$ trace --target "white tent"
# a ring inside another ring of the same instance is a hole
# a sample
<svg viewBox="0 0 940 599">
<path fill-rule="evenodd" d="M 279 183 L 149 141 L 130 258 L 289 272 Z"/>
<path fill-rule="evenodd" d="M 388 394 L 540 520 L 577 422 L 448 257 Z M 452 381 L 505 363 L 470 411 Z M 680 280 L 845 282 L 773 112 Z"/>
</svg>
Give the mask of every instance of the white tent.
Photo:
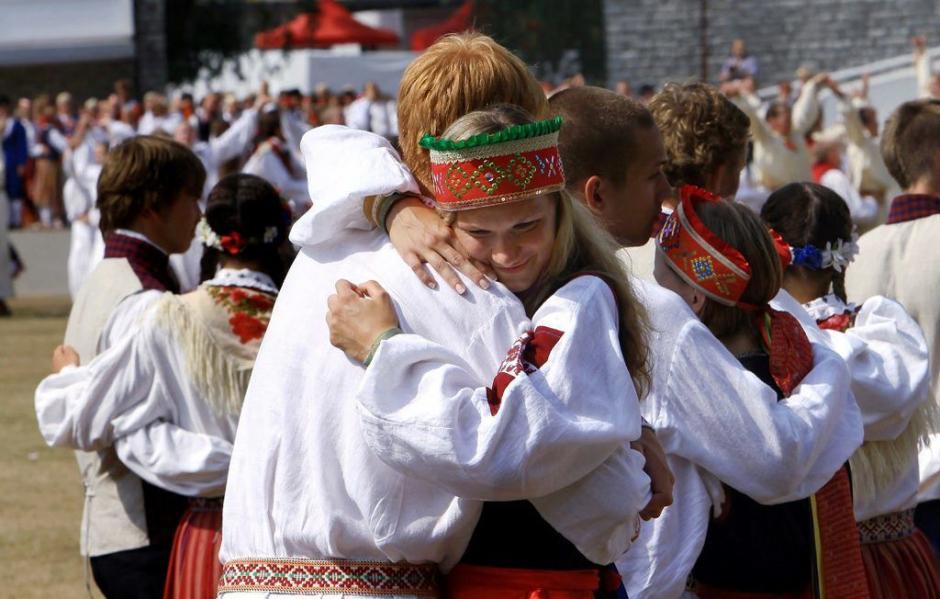
<svg viewBox="0 0 940 599">
<path fill-rule="evenodd" d="M 238 57 L 225 62 L 220 74 L 212 78 L 204 70 L 195 81 L 180 88 L 193 92 L 198 98 L 210 91 L 231 92 L 240 97 L 257 90 L 262 81 L 268 81 L 271 93 L 275 94 L 284 89 L 299 88 L 305 94 L 311 93 L 318 84 L 323 83 L 335 91 L 347 86 L 360 90 L 366 81 L 374 81 L 384 93 L 395 96 L 404 70 L 417 54 L 409 51 L 361 51 L 357 44 L 350 47 L 337 46 L 329 50 L 252 50 Z"/>
</svg>

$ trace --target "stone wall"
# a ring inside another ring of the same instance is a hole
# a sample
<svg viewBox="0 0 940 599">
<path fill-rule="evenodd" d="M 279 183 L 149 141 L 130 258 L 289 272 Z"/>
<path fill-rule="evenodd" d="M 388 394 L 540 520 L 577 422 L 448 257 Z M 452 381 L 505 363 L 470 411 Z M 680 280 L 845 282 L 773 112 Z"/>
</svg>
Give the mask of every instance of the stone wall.
<svg viewBox="0 0 940 599">
<path fill-rule="evenodd" d="M 166 28 L 167 8 L 165 0 L 134 0 L 136 75 L 135 87 L 138 95 L 148 90 L 162 89 L 168 81 Z"/>
<path fill-rule="evenodd" d="M 793 77 L 795 69 L 806 62 L 821 70 L 837 70 L 911 52 L 910 37 L 915 34 L 935 32 L 927 44 L 940 44 L 940 9 L 934 0 L 724 0 L 707 0 L 707 24 L 708 80 L 715 82 L 734 38 L 744 38 L 751 54 L 758 58 L 762 86 Z M 698 78 L 701 72 L 701 0 L 604 0 L 608 83 L 627 78 L 635 89 L 645 83 L 660 84 L 665 81 Z"/>
</svg>

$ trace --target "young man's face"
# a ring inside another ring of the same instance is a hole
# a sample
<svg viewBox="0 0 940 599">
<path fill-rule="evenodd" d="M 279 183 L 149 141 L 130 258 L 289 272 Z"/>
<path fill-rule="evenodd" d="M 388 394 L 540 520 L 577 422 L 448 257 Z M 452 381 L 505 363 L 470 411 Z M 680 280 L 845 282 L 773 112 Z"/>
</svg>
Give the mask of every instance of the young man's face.
<svg viewBox="0 0 940 599">
<path fill-rule="evenodd" d="M 606 182 L 609 188 L 604 195 L 606 206 L 600 215 L 607 230 L 624 246 L 642 246 L 648 241 L 654 224 L 660 214 L 662 203 L 669 195 L 671 190 L 662 169 L 666 162 L 666 155 L 661 135 L 656 127 L 637 129 L 636 134 L 636 151 L 629 164 L 623 185 L 616 185 Z"/>
<path fill-rule="evenodd" d="M 768 116 L 767 121 L 771 129 L 783 136 L 789 136 L 791 129 L 791 114 L 789 108 L 781 107 L 777 111 L 773 116 Z"/>
<path fill-rule="evenodd" d="M 201 217 L 201 211 L 199 205 L 200 196 L 191 194 L 187 191 L 183 191 L 165 210 L 157 214 L 157 233 L 154 237 L 160 236 L 151 240 L 170 254 L 182 253 L 188 250 L 194 236 L 196 227 Z"/>
</svg>

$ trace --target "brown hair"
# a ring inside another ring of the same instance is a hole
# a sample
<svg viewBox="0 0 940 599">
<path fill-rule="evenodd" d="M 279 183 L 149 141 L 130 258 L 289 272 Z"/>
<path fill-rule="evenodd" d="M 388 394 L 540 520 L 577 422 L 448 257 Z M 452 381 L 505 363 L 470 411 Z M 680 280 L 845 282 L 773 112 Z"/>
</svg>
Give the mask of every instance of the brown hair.
<svg viewBox="0 0 940 599">
<path fill-rule="evenodd" d="M 452 123 L 465 114 L 498 103 L 516 104 L 541 119 L 547 115 L 547 102 L 538 82 L 521 60 L 489 37 L 478 33 L 462 33 L 444 36 L 412 62 L 405 71 L 401 81 L 398 100 L 399 140 L 405 162 L 418 180 L 427 189 L 432 189 L 429 156 L 418 144 L 425 132 L 438 137 Z"/>
<path fill-rule="evenodd" d="M 840 195 L 822 185 L 806 182 L 789 184 L 771 193 L 761 210 L 761 218 L 767 225 L 775 230 L 790 246 L 801 247 L 812 245 L 819 249 L 825 248 L 827 243 L 834 243 L 839 240 L 852 240 L 853 225 L 849 209 Z M 792 265 L 787 268 L 789 274 L 814 281 L 831 283 L 833 293 L 846 302 L 845 269 L 837 271 L 831 267 L 819 271 Z"/>
<path fill-rule="evenodd" d="M 907 102 L 903 104 L 891 115 L 886 123 L 881 143 L 881 149 L 883 157 L 890 173 L 901 186 L 906 189 L 914 185 L 920 179 L 931 174 L 935 169 L 937 154 L 940 149 L 940 100 L 927 99 Z"/>
<path fill-rule="evenodd" d="M 696 207 L 696 213 L 704 225 L 718 237 L 739 251 L 750 265 L 751 278 L 740 299 L 744 303 L 759 307 L 764 306 L 777 295 L 781 287 L 783 271 L 781 261 L 769 232 L 756 214 L 743 205 L 728 201 L 700 203 Z M 708 298 L 701 314 L 701 320 L 719 340 L 749 328 L 755 331 L 752 313 L 736 306 L 726 306 Z"/>
<path fill-rule="evenodd" d="M 170 139 L 153 136 L 136 136 L 115 147 L 109 154 L 103 166 L 97 185 L 97 206 L 101 213 L 100 228 L 103 233 L 131 226 L 135 219 L 147 210 L 161 211 L 167 209 L 176 198 L 184 191 L 200 197 L 207 173 L 197 156 L 183 145 Z"/>
<path fill-rule="evenodd" d="M 721 165 L 744 151 L 748 140 L 750 123 L 748 116 L 713 86 L 703 83 L 693 83 L 685 84 L 668 83 L 648 104 L 662 135 L 668 161 L 663 170 L 671 185 L 677 187 L 686 184 L 705 186 L 707 177 Z"/>
<path fill-rule="evenodd" d="M 640 128 L 646 129 L 655 127 L 655 123 L 648 109 L 638 102 L 602 88 L 589 86 L 564 89 L 549 99 L 550 110 L 553 116 L 562 116 L 563 126 L 559 134 L 559 150 L 569 187 L 580 186 L 589 176 L 598 175 L 618 185 L 625 183 L 629 162 L 637 151 L 636 131 Z"/>
<path fill-rule="evenodd" d="M 565 190 L 550 194 L 556 201 L 557 210 L 555 241 L 547 268 L 523 302 L 530 316 L 555 292 L 580 273 L 598 274 L 610 286 L 619 310 L 619 340 L 624 360 L 634 382 L 639 397 L 644 397 L 650 387 L 650 375 L 647 333 L 649 326 L 646 310 L 636 297 L 628 278 L 616 253 L 620 247 L 610 234 L 598 226 L 589 210 Z M 497 105 L 486 110 L 469 113 L 456 121 L 444 133 L 445 138 L 460 139 L 483 133 L 494 133 L 509 126 L 531 123 L 535 119 L 517 106 Z M 452 222 L 459 212 L 451 212 L 441 215 Z"/>
</svg>

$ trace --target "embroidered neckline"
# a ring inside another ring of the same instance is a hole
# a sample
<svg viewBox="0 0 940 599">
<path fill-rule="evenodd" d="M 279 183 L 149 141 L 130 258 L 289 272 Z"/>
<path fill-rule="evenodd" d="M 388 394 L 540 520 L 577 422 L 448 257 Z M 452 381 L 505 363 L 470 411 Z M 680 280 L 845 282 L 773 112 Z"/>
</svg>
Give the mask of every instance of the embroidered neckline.
<svg viewBox="0 0 940 599">
<path fill-rule="evenodd" d="M 221 268 L 212 279 L 201 284 L 205 286 L 224 287 L 242 287 L 261 291 L 273 295 L 277 295 L 278 289 L 271 277 L 261 272 L 249 269 L 241 269 Z"/>
<path fill-rule="evenodd" d="M 817 321 L 827 319 L 833 316 L 856 312 L 859 308 L 853 303 L 845 303 L 839 297 L 831 293 L 803 304 L 803 306 L 812 317 Z"/>
</svg>

